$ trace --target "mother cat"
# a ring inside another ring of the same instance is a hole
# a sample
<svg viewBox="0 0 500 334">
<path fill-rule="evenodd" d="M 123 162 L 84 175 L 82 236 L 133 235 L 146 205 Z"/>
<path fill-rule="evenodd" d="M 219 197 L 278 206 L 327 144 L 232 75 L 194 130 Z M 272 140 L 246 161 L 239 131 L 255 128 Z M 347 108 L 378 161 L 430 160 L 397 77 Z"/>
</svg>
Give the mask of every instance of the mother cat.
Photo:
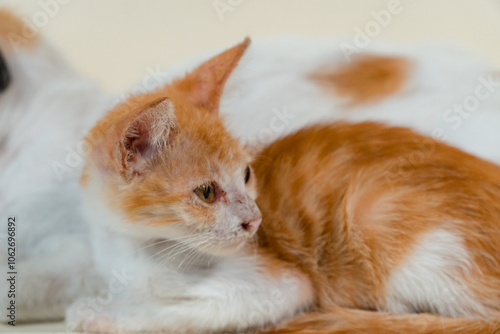
<svg viewBox="0 0 500 334">
<path fill-rule="evenodd" d="M 276 326 L 274 331 L 286 333 L 398 333 L 411 331 L 421 333 L 494 333 L 500 329 L 500 167 L 402 128 L 392 128 L 374 123 L 318 125 L 303 129 L 266 146 L 249 167 L 250 157 L 224 127 L 218 112 L 219 100 L 225 81 L 248 45 L 248 40 L 205 63 L 184 77 L 153 93 L 135 97 L 112 111 L 86 136 L 93 145 L 82 176 L 87 218 L 91 225 L 96 263 L 100 273 L 112 282 L 112 268 L 126 268 L 132 276 L 126 290 L 109 294 L 108 300 L 96 309 L 96 299 L 82 299 L 68 310 L 67 322 L 76 329 L 93 332 L 181 332 L 236 331 Z"/>
</svg>

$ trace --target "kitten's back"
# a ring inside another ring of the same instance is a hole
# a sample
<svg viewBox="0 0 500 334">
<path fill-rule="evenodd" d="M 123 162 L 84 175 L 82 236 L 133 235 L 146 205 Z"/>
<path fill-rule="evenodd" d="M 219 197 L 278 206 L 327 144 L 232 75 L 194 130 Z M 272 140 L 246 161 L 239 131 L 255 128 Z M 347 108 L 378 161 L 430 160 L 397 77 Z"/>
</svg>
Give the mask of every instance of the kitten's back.
<svg viewBox="0 0 500 334">
<path fill-rule="evenodd" d="M 393 312 L 436 312 L 450 316 L 482 316 L 500 310 L 500 238 L 500 167 L 469 155 L 447 145 L 416 134 L 408 129 L 387 127 L 376 123 L 338 124 L 310 127 L 277 141 L 263 150 L 254 166 L 259 184 L 259 197 L 257 202 L 264 216 L 260 237 L 262 245 L 276 249 L 282 258 L 295 263 L 307 273 L 318 288 L 317 299 L 324 306 L 332 301 L 341 306 L 368 309 L 383 309 Z M 398 280 L 397 273 L 408 268 L 407 272 L 411 277 L 412 259 L 419 248 L 443 244 L 434 254 L 424 252 L 424 262 L 438 258 L 442 265 L 425 267 L 417 274 L 423 278 L 414 289 L 415 293 L 399 294 L 404 303 L 421 306 L 404 310 L 392 300 L 391 289 L 406 289 L 396 284 L 413 281 L 408 276 Z M 441 309 L 433 300 L 416 300 L 420 288 L 424 296 L 427 284 L 438 284 L 430 278 L 437 273 L 446 278 L 444 284 L 451 289 L 457 302 Z M 448 244 L 444 237 L 434 238 L 436 233 L 447 238 Z M 425 242 L 432 239 L 437 241 L 430 244 Z"/>
</svg>

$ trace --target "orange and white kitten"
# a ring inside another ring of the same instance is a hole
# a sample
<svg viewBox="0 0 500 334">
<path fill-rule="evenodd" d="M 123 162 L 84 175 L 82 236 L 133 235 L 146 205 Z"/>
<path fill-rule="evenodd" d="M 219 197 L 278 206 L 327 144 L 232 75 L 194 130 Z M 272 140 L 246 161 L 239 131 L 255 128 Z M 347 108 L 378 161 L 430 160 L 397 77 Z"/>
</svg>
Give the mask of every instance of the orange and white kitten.
<svg viewBox="0 0 500 334">
<path fill-rule="evenodd" d="M 135 97 L 110 112 L 86 137 L 93 145 L 81 177 L 87 220 L 91 226 L 94 256 L 97 270 L 109 285 L 98 297 L 78 300 L 67 312 L 68 329 L 95 332 L 204 332 L 270 330 L 286 333 L 409 333 L 493 333 L 500 330 L 500 167 L 402 128 L 391 128 L 374 123 L 320 125 L 306 128 L 266 146 L 249 168 L 250 156 L 226 130 L 217 110 L 224 83 L 248 46 L 248 40 L 205 63 L 181 79 L 153 93 Z"/>
<path fill-rule="evenodd" d="M 264 309 L 275 291 L 292 291 L 299 283 L 300 290 L 311 291 L 305 276 L 300 280 L 291 278 L 286 282 L 266 271 L 254 249 L 245 248 L 258 229 L 262 216 L 255 202 L 255 181 L 249 168 L 250 156 L 228 132 L 218 114 L 218 106 L 224 83 L 250 43 L 246 41 L 206 62 L 184 77 L 153 93 L 132 98 L 106 115 L 88 134 L 87 139 L 92 145 L 81 179 L 85 217 L 90 226 L 95 266 L 99 276 L 109 283 L 98 296 L 78 299 L 66 312 L 67 329 L 94 332 L 211 331 L 244 329 L 276 322 L 290 316 L 307 305 L 309 293 L 289 293 L 268 312 L 254 312 L 260 303 Z"/>
</svg>

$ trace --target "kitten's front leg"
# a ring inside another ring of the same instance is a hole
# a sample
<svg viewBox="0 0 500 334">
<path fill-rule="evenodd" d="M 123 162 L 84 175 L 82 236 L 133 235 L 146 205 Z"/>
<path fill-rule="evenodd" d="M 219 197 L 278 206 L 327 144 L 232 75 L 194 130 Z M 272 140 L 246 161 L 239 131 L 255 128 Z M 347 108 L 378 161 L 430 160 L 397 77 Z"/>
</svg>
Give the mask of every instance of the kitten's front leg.
<svg viewBox="0 0 500 334">
<path fill-rule="evenodd" d="M 93 333 L 126 333 L 133 332 L 137 333 L 148 332 L 186 333 L 190 332 L 201 333 L 225 331 L 240 331 L 248 328 L 257 327 L 272 323 L 291 316 L 297 311 L 292 308 L 284 312 L 283 308 L 284 304 L 280 305 L 275 304 L 269 300 L 251 301 L 246 306 L 243 300 L 217 299 L 210 300 L 206 299 L 201 299 L 190 301 L 184 301 L 173 304 L 163 305 L 152 303 L 130 305 L 128 308 L 118 307 L 100 312 L 90 317 L 86 317 L 76 320 L 72 315 L 68 314 L 67 329 L 77 331 Z"/>
<path fill-rule="evenodd" d="M 170 333 L 234 331 L 276 323 L 292 316 L 312 303 L 312 290 L 309 282 L 300 273 L 286 270 L 270 275 L 262 267 L 253 267 L 240 261 L 238 264 L 228 265 L 220 268 L 192 286 L 183 295 L 161 296 L 129 295 L 118 302 L 107 305 L 106 309 L 92 314 L 76 304 L 68 312 L 67 323 L 73 327 L 67 329 L 91 332 L 120 333 L 125 332 L 166 332 Z"/>
<path fill-rule="evenodd" d="M 214 331 L 243 329 L 249 327 L 245 325 L 241 319 L 237 320 L 234 313 L 229 309 L 218 306 L 216 302 L 198 300 L 194 302 L 180 302 L 175 304 L 163 305 L 152 303 L 131 305 L 127 308 L 117 306 L 95 314 L 89 317 L 88 315 L 78 319 L 71 314 L 73 310 L 69 310 L 67 322 L 69 330 L 93 333 L 137 333 L 148 332 L 155 333 L 159 332 L 174 333 L 201 332 L 205 333 Z"/>
</svg>

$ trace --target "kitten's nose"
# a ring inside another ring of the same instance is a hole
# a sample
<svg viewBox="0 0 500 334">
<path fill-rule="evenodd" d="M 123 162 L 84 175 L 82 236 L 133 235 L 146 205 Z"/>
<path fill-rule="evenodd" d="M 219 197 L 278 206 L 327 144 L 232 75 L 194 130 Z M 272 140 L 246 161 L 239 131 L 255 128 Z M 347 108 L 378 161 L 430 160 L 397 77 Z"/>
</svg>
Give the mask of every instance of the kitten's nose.
<svg viewBox="0 0 500 334">
<path fill-rule="evenodd" d="M 262 217 L 260 217 L 260 218 L 252 220 L 252 221 L 240 224 L 243 229 L 244 230 L 250 233 L 252 233 L 257 230 L 262 221 Z"/>
</svg>

